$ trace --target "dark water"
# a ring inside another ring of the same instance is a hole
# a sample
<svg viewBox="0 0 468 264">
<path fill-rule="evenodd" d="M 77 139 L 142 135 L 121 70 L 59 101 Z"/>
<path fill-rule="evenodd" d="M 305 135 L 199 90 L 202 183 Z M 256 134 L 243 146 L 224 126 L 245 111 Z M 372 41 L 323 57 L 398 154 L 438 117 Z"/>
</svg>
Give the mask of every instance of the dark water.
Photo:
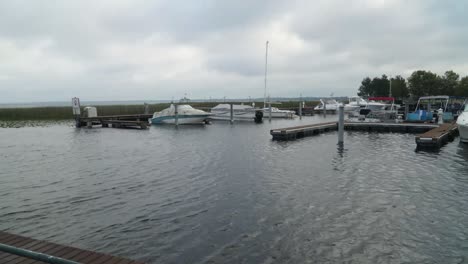
<svg viewBox="0 0 468 264">
<path fill-rule="evenodd" d="M 203 127 L 152 127 L 149 131 L 109 129 L 77 129 L 66 125 L 12 129 L 0 129 L 0 230 L 151 262 L 166 263 L 468 263 L 468 145 L 460 145 L 457 139 L 437 152 L 415 152 L 414 134 L 346 132 L 344 149 L 338 149 L 336 132 L 289 142 L 273 142 L 268 129 L 296 124 L 301 122 L 284 120 L 260 125 L 219 123 Z M 301 123 L 322 122 L 319 117 L 305 119 Z"/>
</svg>

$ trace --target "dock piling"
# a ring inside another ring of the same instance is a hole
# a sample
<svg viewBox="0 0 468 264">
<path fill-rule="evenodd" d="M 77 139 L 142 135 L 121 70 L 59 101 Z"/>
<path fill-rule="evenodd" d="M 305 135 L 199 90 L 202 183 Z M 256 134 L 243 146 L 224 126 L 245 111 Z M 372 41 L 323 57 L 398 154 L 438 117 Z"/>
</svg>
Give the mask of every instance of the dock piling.
<svg viewBox="0 0 468 264">
<path fill-rule="evenodd" d="M 302 119 L 302 102 L 299 102 L 299 109 L 298 110 L 299 118 Z"/>
<path fill-rule="evenodd" d="M 269 96 L 269 122 L 271 122 L 272 116 L 272 110 L 270 98 Z"/>
<path fill-rule="evenodd" d="M 326 117 L 326 110 L 327 112 L 326 107 L 326 102 L 324 102 L 323 107 L 323 116 Z"/>
<path fill-rule="evenodd" d="M 339 114 L 338 131 L 338 142 L 339 144 L 343 144 L 344 142 L 344 106 L 341 104 L 340 103 L 339 110 Z"/>
<path fill-rule="evenodd" d="M 175 110 L 175 125 L 178 126 L 178 104 L 174 104 Z"/>
<path fill-rule="evenodd" d="M 231 103 L 230 106 L 230 123 L 233 123 L 234 122 L 233 111 L 233 103 Z"/>
</svg>

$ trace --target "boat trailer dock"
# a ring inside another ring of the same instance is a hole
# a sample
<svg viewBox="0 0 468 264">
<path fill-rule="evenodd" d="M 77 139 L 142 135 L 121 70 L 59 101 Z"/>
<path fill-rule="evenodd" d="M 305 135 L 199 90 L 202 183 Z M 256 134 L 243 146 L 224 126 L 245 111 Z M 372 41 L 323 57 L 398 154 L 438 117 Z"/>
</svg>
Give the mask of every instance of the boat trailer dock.
<svg viewBox="0 0 468 264">
<path fill-rule="evenodd" d="M 348 122 L 344 122 L 344 130 L 361 131 L 388 132 L 407 133 L 424 133 L 416 136 L 416 143 L 418 147 L 426 147 L 437 148 L 451 140 L 457 135 L 458 130 L 456 124 L 445 124 L 439 125 L 435 124 L 413 123 L 394 123 L 372 122 Z M 293 140 L 309 136 L 317 135 L 331 131 L 338 130 L 338 122 L 329 122 L 323 123 L 275 129 L 269 130 L 274 140 Z"/>
<path fill-rule="evenodd" d="M 144 263 L 123 258 L 95 252 L 62 245 L 41 240 L 38 240 L 22 236 L 8 233 L 0 231 L 0 264 L 7 263 L 42 264 L 46 263 L 69 264 L 87 263 L 116 264 L 142 264 Z"/>
</svg>

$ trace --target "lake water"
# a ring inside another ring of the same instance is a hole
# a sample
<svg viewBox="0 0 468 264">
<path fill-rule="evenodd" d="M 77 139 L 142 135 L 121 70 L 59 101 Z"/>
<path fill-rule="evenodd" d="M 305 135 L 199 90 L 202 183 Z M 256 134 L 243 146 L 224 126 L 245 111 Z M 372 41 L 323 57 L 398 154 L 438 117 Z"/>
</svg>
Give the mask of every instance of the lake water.
<svg viewBox="0 0 468 264">
<path fill-rule="evenodd" d="M 289 142 L 272 141 L 268 130 L 272 128 L 325 121 L 322 117 L 316 116 L 297 120 L 275 120 L 271 123 L 216 123 L 205 126 L 188 126 L 177 129 L 170 126 L 152 127 L 147 131 L 105 128 L 77 129 L 70 125 L 0 129 L 0 230 L 155 263 L 468 263 L 468 145 L 460 144 L 458 138 L 437 152 L 416 152 L 413 134 L 346 132 L 344 148 L 337 147 L 337 133 L 333 132 Z"/>
</svg>

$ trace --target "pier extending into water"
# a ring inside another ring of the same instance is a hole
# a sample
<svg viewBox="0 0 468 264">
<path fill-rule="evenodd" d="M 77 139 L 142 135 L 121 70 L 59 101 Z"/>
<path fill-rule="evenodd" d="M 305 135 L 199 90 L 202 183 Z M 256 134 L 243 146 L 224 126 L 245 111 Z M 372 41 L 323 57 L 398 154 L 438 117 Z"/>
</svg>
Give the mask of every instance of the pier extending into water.
<svg viewBox="0 0 468 264">
<path fill-rule="evenodd" d="M 79 263 L 122 264 L 141 264 L 144 263 L 123 258 L 95 252 L 62 245 L 41 240 L 38 240 L 22 236 L 8 233 L 0 231 L 0 264 L 7 263 L 15 263 L 42 264 L 46 263 L 67 264 Z"/>
<path fill-rule="evenodd" d="M 117 115 L 107 116 L 85 117 L 79 117 L 76 121 L 76 127 L 86 127 L 90 128 L 95 125 L 102 125 L 102 127 L 128 128 L 135 128 L 146 129 L 149 125 L 149 119 L 153 116 L 150 114 L 139 114 L 135 115 Z"/>
<path fill-rule="evenodd" d="M 456 124 L 445 124 L 439 125 L 435 124 L 413 123 L 394 123 L 372 122 L 344 122 L 344 129 L 348 130 L 386 132 L 413 133 L 425 133 L 416 136 L 416 142 L 419 147 L 431 147 L 435 148 L 440 147 L 455 137 L 458 131 Z M 274 140 L 293 140 L 309 136 L 317 135 L 326 132 L 338 130 L 338 122 L 326 122 L 328 123 L 323 123 L 300 126 L 282 128 L 269 130 Z"/>
<path fill-rule="evenodd" d="M 415 139 L 416 143 L 419 148 L 439 148 L 443 145 L 454 139 L 458 134 L 458 127 L 456 123 L 446 123 L 425 133 L 416 136 Z"/>
</svg>

